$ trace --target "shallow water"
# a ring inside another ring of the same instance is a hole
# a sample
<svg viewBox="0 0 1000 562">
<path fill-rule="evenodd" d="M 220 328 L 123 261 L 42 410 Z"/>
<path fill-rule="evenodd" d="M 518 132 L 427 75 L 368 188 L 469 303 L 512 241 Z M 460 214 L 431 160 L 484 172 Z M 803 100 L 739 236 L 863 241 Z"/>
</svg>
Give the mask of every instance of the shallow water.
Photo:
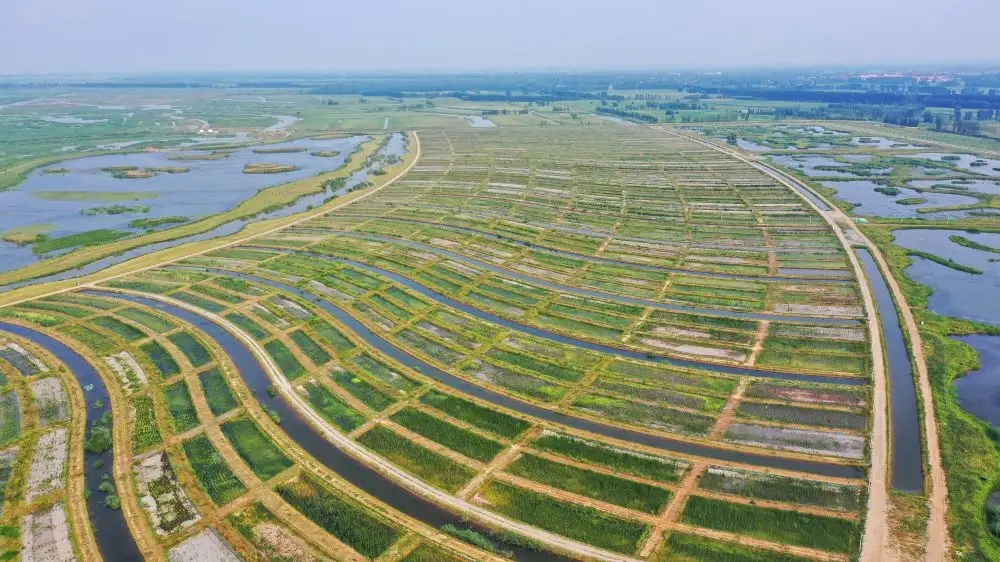
<svg viewBox="0 0 1000 562">
<path fill-rule="evenodd" d="M 851 140 L 852 143 L 860 147 L 882 149 L 903 149 L 901 150 L 927 148 L 922 146 L 918 146 L 882 137 L 853 137 Z M 869 142 L 862 142 L 862 139 L 865 139 Z"/>
<path fill-rule="evenodd" d="M 839 199 L 854 203 L 862 203 L 851 212 L 860 216 L 876 216 L 883 217 L 941 219 L 965 217 L 965 211 L 948 211 L 939 213 L 923 214 L 917 212 L 917 209 L 961 205 L 970 205 L 978 203 L 978 199 L 966 196 L 928 192 L 922 192 L 901 188 L 901 194 L 891 196 L 875 191 L 879 185 L 867 180 L 857 180 L 853 181 L 822 181 L 823 186 L 837 190 Z M 903 205 L 896 203 L 899 199 L 918 197 L 926 199 L 926 202 L 919 205 Z"/>
<path fill-rule="evenodd" d="M 104 560 L 115 562 L 130 562 L 142 559 L 135 541 L 128 529 L 124 514 L 121 510 L 113 510 L 103 505 L 105 494 L 97 491 L 105 473 L 116 475 L 110 468 L 114 465 L 114 453 L 112 448 L 101 454 L 84 453 L 84 474 L 86 486 L 92 493 L 86 500 L 87 508 L 95 533 L 99 550 Z M 0 330 L 19 335 L 29 340 L 50 352 L 66 365 L 77 380 L 88 406 L 83 413 L 87 427 L 112 407 L 107 388 L 96 369 L 78 353 L 56 339 L 36 330 L 17 325 L 0 322 Z M 122 422 L 124 412 L 113 413 L 112 424 Z M 113 476 L 116 488 L 131 485 Z M 108 468 L 100 470 L 94 468 L 94 463 L 101 460 Z M 99 401 L 103 404 L 99 409 L 94 404 Z M 85 389 L 92 384 L 92 390 Z"/>
<path fill-rule="evenodd" d="M 929 310 L 939 314 L 981 322 L 1000 325 L 1000 289 L 1000 262 L 989 263 L 988 259 L 1000 259 L 1000 255 L 958 245 L 947 238 L 952 235 L 959 235 L 976 242 L 1000 249 L 1000 234 L 972 234 L 958 230 L 907 229 L 894 231 L 896 245 L 905 248 L 925 251 L 940 256 L 952 259 L 961 264 L 977 268 L 983 271 L 983 275 L 975 275 L 963 272 L 917 257 L 912 258 L 914 263 L 906 269 L 907 276 L 917 282 L 931 287 L 934 291 L 929 300 Z"/>
<path fill-rule="evenodd" d="M 187 243 L 211 239 L 229 235 L 238 232 L 249 222 L 283 217 L 308 210 L 310 205 L 317 206 L 323 203 L 330 195 L 327 191 L 299 198 L 293 205 L 251 218 L 231 221 L 206 232 L 159 243 L 147 245 L 89 263 L 78 268 L 3 286 L 0 286 L 0 291 L 10 290 L 29 285 L 66 279 L 93 273 L 130 259 L 164 249 Z M 391 137 L 389 142 L 379 153 L 403 157 L 406 151 L 406 144 L 402 136 L 397 133 Z M 339 195 L 365 180 L 372 171 L 382 165 L 368 166 L 352 175 L 342 188 L 334 192 Z M 27 250 L 4 242 L 0 247 L 9 246 L 22 251 Z"/>
<path fill-rule="evenodd" d="M 805 155 L 803 156 L 775 156 L 771 157 L 771 161 L 786 168 L 797 170 L 810 177 L 834 177 L 855 178 L 860 177 L 851 173 L 834 170 L 821 170 L 815 169 L 819 166 L 823 166 L 844 167 L 850 165 L 834 160 L 832 157 L 811 155 Z"/>
<path fill-rule="evenodd" d="M 304 152 L 280 154 L 256 154 L 251 147 L 236 150 L 227 158 L 209 161 L 197 160 L 188 161 L 168 160 L 170 156 L 199 153 L 190 151 L 170 151 L 89 157 L 60 162 L 33 172 L 16 189 L 0 192 L 0 206 L 3 210 L 3 230 L 40 224 L 52 224 L 56 226 L 49 234 L 55 237 L 97 229 L 140 230 L 128 228 L 128 223 L 133 219 L 181 216 L 196 219 L 226 211 L 266 187 L 308 177 L 343 166 L 347 157 L 366 137 L 356 137 L 319 141 L 308 139 L 266 146 L 270 148 L 290 146 L 306 148 Z M 138 199 L 117 202 L 50 200 L 39 198 L 38 192 L 93 191 L 104 193 L 141 193 Z M 145 179 L 116 179 L 100 169 L 112 166 L 165 167 L 191 168 L 189 172 L 176 174 L 164 173 Z M 16 269 L 39 260 L 29 248 L 0 241 L 0 272 Z M 257 162 L 292 164 L 302 168 L 297 171 L 279 174 L 242 174 L 244 164 Z M 80 214 L 83 209 L 115 205 L 131 206 L 147 205 L 150 212 L 86 216 Z M 342 153 L 334 158 L 310 156 L 310 151 L 337 150 Z M 64 174 L 44 174 L 44 169 L 63 168 L 70 170 Z"/>
<path fill-rule="evenodd" d="M 752 151 L 757 152 L 765 152 L 773 150 L 773 149 L 767 146 L 755 143 L 751 141 L 746 140 L 742 138 L 737 138 L 736 144 L 740 149 Z"/>
<path fill-rule="evenodd" d="M 974 347 L 979 355 L 980 368 L 954 380 L 953 385 L 957 393 L 960 405 L 967 411 L 994 426 L 1000 426 L 1000 336 L 970 335 L 952 338 Z"/>
<path fill-rule="evenodd" d="M 961 159 L 950 162 L 961 169 L 984 175 L 1000 177 L 1000 160 L 994 160 L 982 158 L 968 154 L 927 153 L 919 153 L 911 156 L 907 154 L 907 158 L 924 159 L 938 161 L 943 161 L 943 156 L 957 156 Z M 986 165 L 982 166 L 972 166 L 972 163 L 978 160 L 986 161 Z"/>
<path fill-rule="evenodd" d="M 964 190 L 981 193 L 995 194 L 1000 195 L 1000 183 L 996 180 L 915 180 L 908 183 L 911 185 L 921 188 L 933 188 L 937 185 L 946 185 L 953 189 Z"/>
</svg>

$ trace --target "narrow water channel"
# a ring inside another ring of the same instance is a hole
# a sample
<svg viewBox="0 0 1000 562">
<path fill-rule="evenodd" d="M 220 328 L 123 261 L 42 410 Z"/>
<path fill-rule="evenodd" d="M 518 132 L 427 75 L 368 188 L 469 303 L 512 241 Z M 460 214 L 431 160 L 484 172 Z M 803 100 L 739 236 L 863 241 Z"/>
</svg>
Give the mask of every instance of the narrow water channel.
<svg viewBox="0 0 1000 562">
<path fill-rule="evenodd" d="M 891 464 L 892 487 L 897 490 L 921 494 L 924 489 L 924 478 L 921 435 L 913 370 L 908 349 L 903 334 L 895 302 L 883 275 L 868 249 L 857 248 L 856 252 L 865 269 L 876 301 L 885 347 L 889 373 Z"/>
<path fill-rule="evenodd" d="M 411 241 L 373 235 L 336 232 L 332 236 L 339 236 L 379 241 L 411 247 L 444 256 L 456 261 L 526 283 L 559 292 L 607 300 L 630 305 L 698 315 L 745 319 L 749 320 L 819 324 L 828 325 L 860 325 L 861 321 L 857 319 L 801 316 L 735 311 L 722 309 L 688 306 L 617 295 L 556 283 L 529 276 L 463 255 L 429 245 Z M 316 258 L 341 260 L 360 268 L 365 268 L 382 275 L 391 275 L 389 271 L 362 263 L 301 250 L 287 250 L 287 252 Z M 274 248 L 265 246 L 255 246 L 251 244 L 243 247 L 254 248 L 258 247 L 274 250 Z"/>
<path fill-rule="evenodd" d="M 740 275 L 669 267 L 615 259 L 569 251 L 525 241 L 507 236 L 466 227 L 420 220 L 377 215 L 345 214 L 338 213 L 337 218 L 352 218 L 426 225 L 432 227 L 500 241 L 521 247 L 537 249 L 547 253 L 608 265 L 700 277 L 752 280 L 757 281 L 844 283 L 850 282 L 849 273 L 837 270 L 831 271 L 821 270 L 817 277 L 769 276 Z M 736 247 L 717 244 L 693 244 L 676 244 L 691 248 L 725 249 L 748 251 L 800 252 L 805 251 L 827 254 L 838 253 L 840 250 L 823 248 L 776 248 L 745 246 Z M 332 231 L 321 229 L 311 229 L 307 227 L 292 227 L 289 231 L 330 235 Z M 631 240 L 616 237 L 616 240 Z"/>
<path fill-rule="evenodd" d="M 115 298 L 154 308 L 200 329 L 219 345 L 226 353 L 255 398 L 263 407 L 276 411 L 281 419 L 280 429 L 315 459 L 353 485 L 408 516 L 435 528 L 450 524 L 460 528 L 471 528 L 485 536 L 491 533 L 486 529 L 466 521 L 459 516 L 413 493 L 336 448 L 299 415 L 297 410 L 280 395 L 270 397 L 267 390 L 272 384 L 266 372 L 249 349 L 232 334 L 213 321 L 198 314 L 154 299 L 100 290 L 86 290 L 84 294 Z M 512 551 L 516 559 L 528 562 L 564 562 L 568 559 L 550 552 L 533 550 L 502 541 L 490 535 L 492 541 L 502 549 Z"/>
<path fill-rule="evenodd" d="M 640 444 L 670 452 L 675 452 L 765 467 L 785 469 L 830 476 L 850 478 L 861 478 L 865 475 L 863 467 L 805 460 L 782 458 L 716 447 L 622 428 L 555 411 L 490 390 L 448 373 L 410 354 L 371 330 L 344 310 L 329 301 L 295 287 L 260 277 L 224 270 L 204 269 L 213 273 L 226 275 L 272 287 L 298 296 L 317 305 L 333 316 L 367 343 L 392 359 L 443 384 L 448 387 L 487 402 L 536 418 L 623 441 Z M 145 299 L 163 308 L 163 304 L 151 299 Z"/>
<path fill-rule="evenodd" d="M 813 375 L 745 368 L 738 366 L 674 358 L 596 343 L 563 335 L 543 329 L 519 323 L 457 301 L 395 273 L 349 260 L 318 255 L 313 255 L 323 259 L 351 265 L 368 272 L 386 277 L 447 307 L 453 308 L 485 321 L 546 340 L 630 359 L 660 363 L 676 367 L 706 370 L 730 375 L 777 379 L 803 382 L 857 386 L 867 385 L 868 381 L 863 378 Z M 254 281 L 297 294 L 309 300 L 316 299 L 315 295 L 289 285 L 244 273 L 224 269 L 196 267 L 192 269 Z M 336 306 L 326 301 L 320 301 L 321 307 Z M 180 266 L 172 268 L 188 268 Z"/>
<path fill-rule="evenodd" d="M 116 489 L 120 490 L 121 484 L 114 475 L 114 452 L 113 448 L 101 454 L 84 453 L 84 473 L 86 488 L 92 492 L 86 500 L 89 514 L 100 552 L 104 560 L 110 562 L 129 562 L 143 560 L 138 547 L 128 527 L 122 510 L 113 510 L 104 505 L 105 494 L 98 491 L 104 473 L 110 474 L 114 480 Z M 58 340 L 34 329 L 0 321 L 0 330 L 26 338 L 46 350 L 68 367 L 79 383 L 86 403 L 85 420 L 89 431 L 90 424 L 111 409 L 111 401 L 107 388 L 95 368 L 81 355 Z M 94 464 L 101 460 L 105 466 L 104 470 L 95 469 Z M 121 413 L 113 414 L 115 421 L 121 421 Z M 97 400 L 102 404 L 101 408 L 94 407 Z M 68 501 L 78 501 L 77 497 Z M 92 390 L 85 389 L 92 385 Z"/>
</svg>

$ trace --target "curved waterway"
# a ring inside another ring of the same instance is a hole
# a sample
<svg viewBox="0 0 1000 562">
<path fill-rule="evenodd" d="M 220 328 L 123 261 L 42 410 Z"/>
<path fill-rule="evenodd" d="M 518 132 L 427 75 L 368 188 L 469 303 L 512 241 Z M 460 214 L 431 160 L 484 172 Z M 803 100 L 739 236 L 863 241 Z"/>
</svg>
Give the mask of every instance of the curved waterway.
<svg viewBox="0 0 1000 562">
<path fill-rule="evenodd" d="M 568 559 L 550 552 L 531 550 L 496 538 L 486 529 L 463 520 L 457 515 L 411 492 L 335 447 L 299 415 L 298 411 L 279 394 L 273 397 L 269 396 L 268 389 L 272 383 L 266 372 L 249 349 L 232 334 L 213 321 L 200 315 L 155 299 L 101 290 L 86 290 L 85 294 L 120 299 L 154 308 L 195 326 L 206 334 L 224 350 L 259 403 L 264 407 L 277 412 L 281 419 L 279 429 L 317 460 L 351 484 L 410 517 L 435 528 L 450 524 L 460 528 L 470 528 L 487 535 L 504 550 L 512 551 L 516 559 L 531 562 L 561 562 Z"/>
<path fill-rule="evenodd" d="M 886 354 L 889 378 L 890 400 L 891 467 L 893 488 L 907 492 L 922 493 L 924 489 L 924 479 L 921 434 L 914 375 L 909 353 L 903 334 L 895 302 L 883 275 L 869 250 L 860 248 L 855 250 L 866 271 L 879 314 Z"/>
<path fill-rule="evenodd" d="M 792 282 L 823 282 L 846 283 L 851 279 L 827 279 L 831 275 L 821 274 L 820 280 L 807 277 L 739 275 L 669 267 L 638 262 L 615 259 L 569 251 L 525 241 L 507 236 L 466 227 L 420 220 L 371 215 L 343 214 L 338 213 L 337 218 L 359 218 L 371 220 L 386 221 L 425 225 L 429 227 L 443 229 L 504 242 L 549 253 L 592 262 L 624 267 L 701 277 L 732 278 L 748 280 L 768 280 Z M 717 245 L 693 244 L 680 244 L 650 241 L 664 246 L 698 248 L 786 252 L 840 253 L 838 249 L 784 248 L 754 247 L 744 246 L 740 247 Z M 292 231 L 330 235 L 331 230 L 292 227 Z M 843 271 L 832 270 L 828 273 L 840 276 L 846 275 Z M 616 237 L 616 240 L 631 241 L 635 239 Z"/>
<path fill-rule="evenodd" d="M 969 335 L 952 338 L 974 347 L 979 355 L 981 368 L 970 372 L 953 381 L 960 405 L 966 410 L 992 425 L 1000 428 L 1000 337 L 987 335 Z"/>
<path fill-rule="evenodd" d="M 737 311 L 681 305 L 611 294 L 552 282 L 513 271 L 457 253 L 434 246 L 411 241 L 373 235 L 335 232 L 331 236 L 365 239 L 402 245 L 441 255 L 456 261 L 526 283 L 560 292 L 613 301 L 624 304 L 670 311 L 708 316 L 735 318 L 750 320 L 831 325 L 860 325 L 861 321 L 857 319 L 786 315 Z M 375 273 L 387 276 L 395 274 L 381 268 L 342 258 L 301 250 L 282 249 L 288 252 L 321 259 L 337 259 L 356 266 L 366 268 Z M 268 246 L 256 246 L 252 244 L 243 247 L 275 249 Z M 411 280 L 404 282 L 416 284 Z"/>
<path fill-rule="evenodd" d="M 730 375 L 777 379 L 804 382 L 858 386 L 868 384 L 865 378 L 813 375 L 745 368 L 732 365 L 666 357 L 660 355 L 601 344 L 560 334 L 507 319 L 490 312 L 464 304 L 397 274 L 361 263 L 341 258 L 315 255 L 320 258 L 349 265 L 388 278 L 445 306 L 459 310 L 482 320 L 546 340 L 630 359 L 660 363 L 677 367 L 707 370 Z M 223 269 L 196 267 L 197 270 L 258 282 L 311 299 L 316 296 L 296 287 L 250 274 Z"/>
<path fill-rule="evenodd" d="M 368 344 L 400 363 L 451 388 L 493 404 L 533 417 L 612 438 L 648 446 L 667 451 L 773 468 L 777 468 L 838 477 L 859 478 L 865 473 L 860 466 L 834 464 L 816 461 L 782 458 L 715 447 L 621 428 L 555 411 L 490 390 L 448 373 L 414 356 L 376 333 L 338 306 L 314 294 L 280 282 L 247 274 L 210 268 L 199 268 L 205 271 L 228 276 L 272 287 L 298 296 L 317 305 L 336 318 Z M 617 349 L 583 342 L 578 342 L 589 349 L 649 360 L 644 354 L 628 355 Z M 575 346 L 578 341 L 541 331 L 528 333 Z M 737 369 L 752 377 L 759 372 L 746 369 Z M 680 362 L 664 358 L 661 362 L 676 365 Z M 151 298 L 146 300 L 165 306 Z M 693 366 L 684 362 L 683 366 Z"/>
<path fill-rule="evenodd" d="M 86 488 L 92 492 L 86 500 L 89 514 L 100 552 L 106 562 L 129 562 L 142 560 L 138 547 L 128 528 L 123 511 L 106 508 L 103 503 L 105 494 L 98 492 L 104 472 L 110 473 L 115 480 L 116 489 L 122 488 L 111 467 L 115 466 L 113 447 L 100 455 L 84 451 L 84 473 Z M 86 405 L 84 409 L 85 422 L 89 428 L 90 423 L 111 409 L 111 400 L 106 386 L 95 368 L 81 355 L 63 343 L 37 330 L 0 321 L 0 330 L 23 337 L 45 349 L 68 367 L 76 378 L 83 392 Z M 107 471 L 95 469 L 94 463 L 101 460 Z M 100 409 L 93 406 L 98 400 L 104 405 Z M 121 413 L 111 423 L 120 421 Z M 85 389 L 92 384 L 92 390 Z M 76 501 L 77 497 L 69 500 Z"/>
<path fill-rule="evenodd" d="M 17 289 L 26 286 L 69 279 L 94 273 L 130 259 L 188 243 L 202 241 L 226 236 L 237 233 L 250 223 L 285 217 L 308 210 L 324 203 L 330 195 L 343 195 L 351 189 L 365 181 L 374 170 L 385 166 L 379 161 L 367 166 L 351 175 L 342 187 L 331 193 L 325 191 L 301 197 L 289 206 L 249 218 L 230 221 L 206 232 L 139 247 L 128 251 L 91 262 L 76 268 L 49 275 L 0 286 L 0 292 Z M 402 135 L 395 133 L 379 153 L 388 156 L 402 156 L 405 152 L 405 143 Z"/>
</svg>

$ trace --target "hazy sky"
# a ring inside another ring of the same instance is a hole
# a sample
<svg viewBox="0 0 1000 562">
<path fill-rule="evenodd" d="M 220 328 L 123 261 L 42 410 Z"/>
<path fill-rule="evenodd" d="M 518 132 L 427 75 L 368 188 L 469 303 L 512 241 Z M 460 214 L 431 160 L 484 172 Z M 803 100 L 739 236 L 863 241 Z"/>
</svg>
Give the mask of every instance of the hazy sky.
<svg viewBox="0 0 1000 562">
<path fill-rule="evenodd" d="M 2 0 L 0 14 L 0 73 L 146 72 L 196 70 L 355 70 L 510 69 L 540 67 L 645 67 L 668 68 L 805 65 L 858 65 L 887 62 L 1000 62 L 1000 0 L 654 0 L 596 2 L 592 0 L 158 0 Z"/>
</svg>

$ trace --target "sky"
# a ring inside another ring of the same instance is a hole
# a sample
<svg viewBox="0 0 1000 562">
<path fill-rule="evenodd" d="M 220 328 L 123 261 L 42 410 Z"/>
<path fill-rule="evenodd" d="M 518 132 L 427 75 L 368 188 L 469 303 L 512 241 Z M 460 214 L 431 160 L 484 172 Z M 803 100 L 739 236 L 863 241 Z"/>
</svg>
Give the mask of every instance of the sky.
<svg viewBox="0 0 1000 562">
<path fill-rule="evenodd" d="M 856 66 L 890 63 L 1000 62 L 999 0 L 651 0 L 609 2 L 589 0 L 350 0 L 176 0 L 151 2 L 131 0 L 4 0 L 0 20 L 0 72 L 8 74 L 303 70 L 338 71 L 508 70 L 540 68 L 718 68 L 841 65 Z"/>
</svg>

